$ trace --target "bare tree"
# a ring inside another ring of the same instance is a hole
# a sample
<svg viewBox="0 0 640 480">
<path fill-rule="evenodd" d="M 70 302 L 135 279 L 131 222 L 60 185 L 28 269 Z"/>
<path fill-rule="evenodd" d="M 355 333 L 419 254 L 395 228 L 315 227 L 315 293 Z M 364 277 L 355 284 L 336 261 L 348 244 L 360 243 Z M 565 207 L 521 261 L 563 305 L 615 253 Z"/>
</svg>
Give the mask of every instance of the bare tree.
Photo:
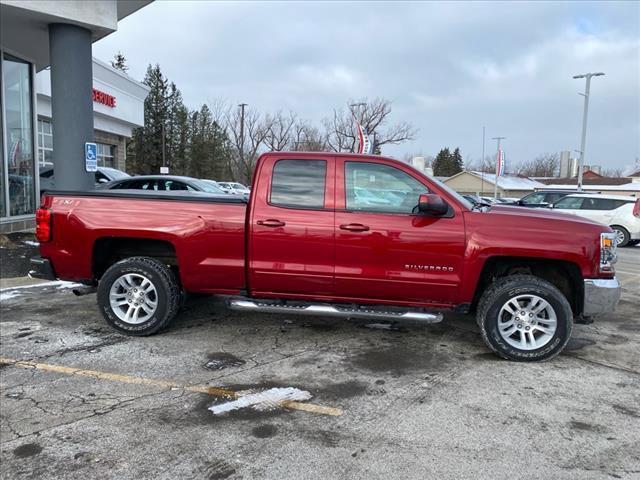
<svg viewBox="0 0 640 480">
<path fill-rule="evenodd" d="M 230 167 L 232 177 L 248 184 L 251 180 L 252 174 L 261 149 L 265 142 L 271 128 L 273 120 L 272 116 L 263 118 L 261 114 L 254 110 L 249 108 L 245 109 L 243 129 L 240 109 L 231 107 L 224 114 L 226 130 L 234 151 L 234 160 L 229 167 Z"/>
<path fill-rule="evenodd" d="M 316 127 L 305 121 L 302 120 L 297 122 L 294 128 L 294 140 L 290 150 L 295 151 L 323 152 L 328 150 L 326 138 L 324 134 Z"/>
<path fill-rule="evenodd" d="M 349 104 L 358 106 L 333 111 L 333 117 L 323 121 L 326 134 L 327 147 L 331 150 L 337 152 L 355 152 L 358 141 L 357 127 L 354 120 L 354 116 L 370 135 L 376 139 L 376 145 L 380 147 L 387 144 L 398 144 L 413 139 L 417 131 L 407 121 L 387 126 L 391 112 L 391 101 L 380 98 L 371 100 L 365 99 L 355 102 L 350 100 Z"/>
<path fill-rule="evenodd" d="M 522 176 L 533 177 L 554 177 L 557 173 L 559 166 L 559 162 L 558 155 L 554 153 L 545 153 L 532 160 L 523 162 L 515 166 L 515 173 Z"/>
<path fill-rule="evenodd" d="M 297 123 L 297 116 L 292 112 L 285 116 L 282 112 L 277 112 L 274 116 L 267 115 L 265 118 L 265 125 L 267 129 L 264 141 L 265 146 L 271 151 L 293 150 L 294 136 L 296 132 L 295 128 Z"/>
<path fill-rule="evenodd" d="M 624 176 L 623 173 L 623 169 L 618 168 L 616 169 L 606 169 L 601 172 L 602 176 L 612 178 L 620 178 Z"/>
<path fill-rule="evenodd" d="M 472 161 L 469 159 L 465 162 L 466 170 L 468 170 L 486 173 L 495 173 L 496 167 L 495 163 L 495 159 L 488 155 L 483 159 L 477 159 Z"/>
</svg>

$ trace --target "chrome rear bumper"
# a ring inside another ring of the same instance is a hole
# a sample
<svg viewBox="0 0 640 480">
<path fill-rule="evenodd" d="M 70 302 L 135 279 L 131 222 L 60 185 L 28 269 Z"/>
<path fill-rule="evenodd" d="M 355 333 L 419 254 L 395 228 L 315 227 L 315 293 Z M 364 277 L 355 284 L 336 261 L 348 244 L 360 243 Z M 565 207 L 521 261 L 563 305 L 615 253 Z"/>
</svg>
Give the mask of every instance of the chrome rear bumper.
<svg viewBox="0 0 640 480">
<path fill-rule="evenodd" d="M 611 279 L 584 279 L 584 301 L 583 316 L 589 316 L 613 312 L 617 306 L 621 295 L 621 288 L 617 278 Z"/>
</svg>

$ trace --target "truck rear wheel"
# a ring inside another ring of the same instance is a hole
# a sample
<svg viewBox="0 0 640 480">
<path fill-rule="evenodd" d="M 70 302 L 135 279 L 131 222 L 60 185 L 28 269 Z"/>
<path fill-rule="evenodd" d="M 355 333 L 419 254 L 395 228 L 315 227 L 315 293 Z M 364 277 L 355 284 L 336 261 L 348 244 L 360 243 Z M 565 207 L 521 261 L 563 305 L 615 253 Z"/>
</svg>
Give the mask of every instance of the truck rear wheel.
<svg viewBox="0 0 640 480">
<path fill-rule="evenodd" d="M 97 293 L 97 299 L 99 307 L 107 323 L 119 332 L 136 336 L 146 336 L 155 333 L 166 326 L 173 318 L 179 309 L 181 290 L 173 273 L 168 267 L 153 258 L 145 257 L 132 257 L 120 261 L 112 265 L 105 273 L 100 280 Z"/>
<path fill-rule="evenodd" d="M 484 340 L 495 353 L 506 359 L 518 361 L 539 361 L 549 359 L 560 353 L 570 339 L 573 323 L 572 310 L 565 296 L 552 284 L 540 278 L 530 275 L 513 275 L 497 281 L 484 292 L 478 307 L 477 319 Z"/>
</svg>

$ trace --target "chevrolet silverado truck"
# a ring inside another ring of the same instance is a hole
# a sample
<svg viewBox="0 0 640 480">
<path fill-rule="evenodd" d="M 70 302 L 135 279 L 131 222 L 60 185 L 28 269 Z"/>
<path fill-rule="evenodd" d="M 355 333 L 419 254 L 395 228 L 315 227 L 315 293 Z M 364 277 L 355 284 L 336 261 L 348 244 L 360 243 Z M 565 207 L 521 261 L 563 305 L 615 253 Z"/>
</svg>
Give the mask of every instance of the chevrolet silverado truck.
<svg viewBox="0 0 640 480">
<path fill-rule="evenodd" d="M 97 291 L 98 306 L 106 321 L 117 331 L 131 335 L 150 335 L 166 327 L 177 314 L 184 292 L 227 296 L 230 308 L 246 311 L 387 319 L 392 321 L 437 322 L 445 311 L 474 312 L 484 341 L 499 356 L 513 360 L 545 360 L 559 353 L 569 341 L 573 324 L 616 309 L 621 289 L 615 276 L 616 238 L 610 227 L 570 215 L 522 207 L 474 205 L 443 184 L 398 161 L 384 157 L 327 153 L 274 152 L 261 155 L 256 165 L 250 197 L 131 191 L 47 192 L 36 217 L 41 256 L 32 259 L 32 276 L 80 282 Z"/>
</svg>

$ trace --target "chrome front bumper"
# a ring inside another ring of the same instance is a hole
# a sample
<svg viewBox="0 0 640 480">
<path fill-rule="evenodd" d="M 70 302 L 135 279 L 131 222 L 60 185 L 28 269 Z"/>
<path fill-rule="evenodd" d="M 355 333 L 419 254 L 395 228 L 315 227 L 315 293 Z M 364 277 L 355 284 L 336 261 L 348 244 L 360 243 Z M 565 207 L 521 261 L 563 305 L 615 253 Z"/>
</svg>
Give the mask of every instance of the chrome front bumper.
<svg viewBox="0 0 640 480">
<path fill-rule="evenodd" d="M 621 295 L 621 288 L 617 279 L 584 279 L 584 302 L 583 315 L 587 317 L 600 314 L 613 312 L 617 306 Z"/>
</svg>

